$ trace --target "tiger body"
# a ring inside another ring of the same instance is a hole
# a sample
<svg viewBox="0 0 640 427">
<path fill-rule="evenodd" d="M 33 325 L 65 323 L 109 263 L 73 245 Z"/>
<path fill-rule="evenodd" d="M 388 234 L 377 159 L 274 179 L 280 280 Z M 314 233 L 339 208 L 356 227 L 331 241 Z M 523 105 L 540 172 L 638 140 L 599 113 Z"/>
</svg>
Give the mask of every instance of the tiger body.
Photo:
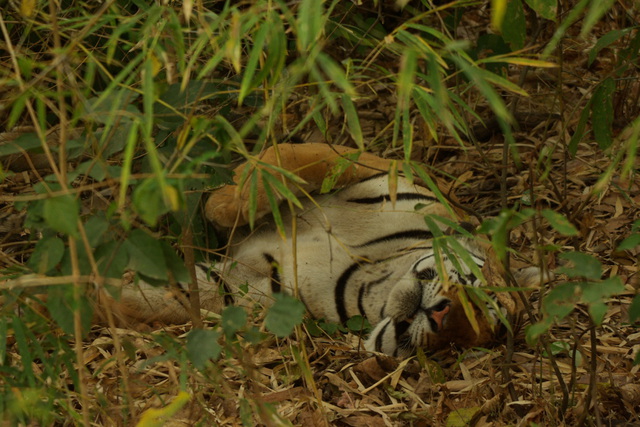
<svg viewBox="0 0 640 427">
<path fill-rule="evenodd" d="M 424 214 L 444 216 L 448 213 L 431 192 L 404 179 L 397 181 L 397 200 L 392 204 L 389 193 L 389 176 L 385 174 L 368 179 L 332 194 L 316 197 L 314 202 L 304 202 L 302 210 L 295 212 L 297 229 L 293 237 L 290 225 L 285 229 L 286 241 L 279 236 L 272 223 L 268 223 L 265 230 L 258 229 L 248 238 L 240 238 L 230 255 L 233 263 L 227 262 L 222 274 L 225 283 L 234 291 L 244 284 L 249 284 L 249 292 L 239 303 L 269 305 L 272 293 L 283 291 L 298 296 L 313 317 L 334 322 L 343 322 L 356 315 L 364 316 L 374 326 L 386 319 L 386 328 L 375 329 L 366 348 L 400 356 L 413 347 L 426 345 L 427 335 L 437 331 L 437 322 L 429 319 L 428 312 L 444 302 L 443 309 L 452 301 L 443 293 L 442 282 L 438 280 L 432 243 L 433 235 L 424 221 Z M 444 261 L 452 283 L 481 284 L 467 269 L 461 276 L 449 261 Z M 462 239 L 481 268 L 485 261 L 472 244 Z M 291 224 L 291 216 L 285 215 L 283 224 Z M 404 323 L 409 317 L 414 321 L 409 325 Z M 386 334 L 386 341 L 377 338 Z"/>
<path fill-rule="evenodd" d="M 364 316 L 374 328 L 365 345 L 366 349 L 403 357 L 410 354 L 418 347 L 437 349 L 452 343 L 467 347 L 488 344 L 493 338 L 496 321 L 495 306 L 482 312 L 494 315 L 484 317 L 477 308 L 475 331 L 459 299 L 460 285 L 483 286 L 481 282 L 461 259 L 451 259 L 445 254 L 437 255 L 433 247 L 434 235 L 445 233 L 445 225 L 436 234 L 426 226 L 425 215 L 450 217 L 450 213 L 429 190 L 401 177 L 395 177 L 379 172 L 388 166 L 388 161 L 373 156 L 359 159 L 362 163 L 344 174 L 337 183 L 344 187 L 331 194 L 319 195 L 302 202 L 302 208 L 287 213 L 283 208 L 284 240 L 267 214 L 248 235 L 237 233 L 230 243 L 228 257 L 213 265 L 197 264 L 197 274 L 201 304 L 204 309 L 219 311 L 222 305 L 220 283 L 233 298 L 234 304 L 252 307 L 256 304 L 270 305 L 274 293 L 285 292 L 299 297 L 314 318 L 341 323 L 356 315 Z M 149 321 L 149 317 L 167 321 L 185 321 L 190 319 L 184 296 L 179 298 L 140 282 L 137 287 L 124 286 L 122 298 L 117 304 L 120 313 Z M 294 171 L 305 180 L 306 186 L 298 194 L 319 189 L 322 181 L 342 153 L 327 152 L 326 144 L 303 144 L 297 147 L 283 146 L 284 158 L 277 159 L 283 168 Z M 248 222 L 250 202 L 246 190 L 240 186 L 228 186 L 213 192 L 206 205 L 208 218 L 228 227 Z M 456 240 L 479 269 L 485 268 L 487 249 L 468 237 L 456 236 Z M 257 209 L 259 218 L 271 209 L 260 189 Z M 263 163 L 276 164 L 272 150 L 261 158 Z M 236 183 L 240 182 L 244 165 L 236 170 Z M 182 284 L 185 293 L 188 285 Z"/>
</svg>

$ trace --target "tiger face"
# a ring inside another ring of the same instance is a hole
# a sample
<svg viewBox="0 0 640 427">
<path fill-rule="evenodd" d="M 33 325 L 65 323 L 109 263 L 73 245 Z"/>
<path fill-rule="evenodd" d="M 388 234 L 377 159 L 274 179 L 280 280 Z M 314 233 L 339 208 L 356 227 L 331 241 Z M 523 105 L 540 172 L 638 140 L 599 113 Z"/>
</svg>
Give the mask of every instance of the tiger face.
<svg viewBox="0 0 640 427">
<path fill-rule="evenodd" d="M 401 357 L 405 357 L 413 353 L 416 348 L 434 348 L 443 340 L 441 336 L 445 335 L 444 341 L 452 337 L 450 324 L 452 319 L 456 320 L 454 327 L 464 326 L 470 328 L 470 324 L 460 325 L 460 316 L 458 311 L 462 310 L 457 297 L 458 285 L 481 286 L 481 281 L 458 259 L 455 264 L 447 256 L 443 256 L 440 265 L 435 265 L 438 261 L 433 249 L 429 251 L 416 261 L 391 291 L 382 311 L 382 319 L 376 326 L 365 344 L 366 350 L 377 351 Z M 481 269 L 485 260 L 470 250 L 472 261 Z M 443 278 L 437 271 L 442 271 Z M 462 271 L 455 267 L 462 267 Z"/>
</svg>

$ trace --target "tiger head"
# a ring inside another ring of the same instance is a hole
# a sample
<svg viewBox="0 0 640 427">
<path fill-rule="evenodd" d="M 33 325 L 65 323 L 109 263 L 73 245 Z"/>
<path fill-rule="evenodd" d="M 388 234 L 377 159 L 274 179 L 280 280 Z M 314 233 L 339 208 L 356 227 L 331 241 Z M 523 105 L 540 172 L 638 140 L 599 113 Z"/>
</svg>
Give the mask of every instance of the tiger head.
<svg viewBox="0 0 640 427">
<path fill-rule="evenodd" d="M 403 357 L 411 355 L 418 347 L 429 350 L 436 350 L 452 344 L 466 348 L 486 344 L 492 340 L 495 319 L 487 319 L 476 306 L 476 320 L 479 326 L 480 334 L 475 332 L 459 299 L 458 292 L 464 292 L 460 285 L 477 287 L 483 284 L 459 258 L 453 261 L 443 254 L 438 261 L 432 250 L 428 252 L 412 264 L 410 268 L 397 283 L 389 294 L 382 315 L 382 319 L 375 327 L 365 345 L 365 349 Z M 481 269 L 486 261 L 469 250 L 471 258 Z"/>
</svg>

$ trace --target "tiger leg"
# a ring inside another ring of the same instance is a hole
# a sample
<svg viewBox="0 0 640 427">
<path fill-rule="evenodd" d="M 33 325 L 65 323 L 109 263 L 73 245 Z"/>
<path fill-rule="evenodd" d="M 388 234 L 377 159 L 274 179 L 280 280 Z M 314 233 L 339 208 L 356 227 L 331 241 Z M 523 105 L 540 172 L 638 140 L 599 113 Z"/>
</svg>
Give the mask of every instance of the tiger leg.
<svg viewBox="0 0 640 427">
<path fill-rule="evenodd" d="M 257 162 L 252 162 L 241 165 L 234 170 L 234 181 L 236 185 L 226 186 L 212 192 L 205 206 L 205 214 L 208 219 L 224 227 L 232 227 L 236 225 L 246 225 L 249 221 L 249 185 L 239 186 L 246 168 L 255 168 L 267 171 L 277 179 L 281 179 L 282 175 L 264 165 L 273 165 L 292 172 L 299 176 L 306 183 L 300 187 L 290 185 L 290 190 L 298 196 L 304 191 L 309 192 L 320 189 L 324 180 L 342 157 L 348 154 L 357 153 L 355 149 L 343 146 L 320 143 L 306 143 L 304 144 L 279 144 L 275 147 L 268 148 L 259 158 Z M 357 162 L 353 164 L 337 179 L 336 186 L 341 187 L 352 184 L 379 173 L 388 171 L 391 161 L 368 153 L 360 153 Z M 256 219 L 268 214 L 271 210 L 261 179 L 258 179 L 258 186 Z"/>
</svg>

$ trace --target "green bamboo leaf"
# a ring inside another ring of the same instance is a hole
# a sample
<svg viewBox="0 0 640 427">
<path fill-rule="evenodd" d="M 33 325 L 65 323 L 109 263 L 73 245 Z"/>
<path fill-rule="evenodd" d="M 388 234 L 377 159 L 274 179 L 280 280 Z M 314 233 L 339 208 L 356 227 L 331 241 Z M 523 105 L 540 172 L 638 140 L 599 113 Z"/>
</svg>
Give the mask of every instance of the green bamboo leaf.
<svg viewBox="0 0 640 427">
<path fill-rule="evenodd" d="M 298 50 L 302 53 L 310 51 L 315 44 L 320 39 L 323 28 L 324 12 L 323 2 L 316 0 L 302 0 L 298 5 L 297 33 L 296 31 L 297 38 Z"/>
<path fill-rule="evenodd" d="M 269 203 L 274 222 L 276 225 L 277 230 L 281 238 L 284 240 L 286 239 L 285 231 L 281 213 L 280 211 L 278 198 L 274 195 L 270 185 L 266 177 L 269 176 L 266 172 L 263 175 L 263 183 L 265 194 Z"/>
<path fill-rule="evenodd" d="M 451 215 L 452 217 L 456 218 L 455 212 L 454 212 L 446 198 L 435 183 L 422 167 L 421 165 L 416 164 L 412 163 L 411 168 L 419 178 L 426 184 L 427 188 L 433 192 L 436 197 L 443 205 Z"/>
<path fill-rule="evenodd" d="M 12 319 L 13 335 L 15 339 L 19 355 L 20 355 L 20 365 L 22 368 L 22 373 L 26 378 L 27 385 L 32 388 L 36 386 L 36 381 L 33 369 L 33 355 L 29 345 L 29 342 L 35 345 L 39 345 L 38 340 L 33 337 L 28 328 L 19 317 L 13 315 Z M 27 335 L 31 335 L 28 338 Z"/>
<path fill-rule="evenodd" d="M 589 52 L 588 59 L 588 66 L 593 65 L 592 64 L 599 52 L 614 43 L 621 38 L 633 31 L 633 28 L 627 28 L 623 29 L 615 29 L 609 32 L 600 38 L 598 40 L 594 46 Z"/>
<path fill-rule="evenodd" d="M 270 25 L 269 21 L 264 21 L 253 38 L 253 42 L 251 46 L 251 50 L 245 67 L 243 71 L 243 76 L 238 97 L 238 104 L 241 105 L 244 99 L 259 82 L 253 79 L 256 72 L 259 62 L 260 57 L 263 55 L 263 51 L 266 39 L 270 29 Z"/>
<path fill-rule="evenodd" d="M 356 144 L 360 150 L 364 150 L 364 145 L 363 136 L 360 124 L 360 122 L 355 105 L 349 96 L 345 93 L 341 97 L 343 109 L 347 122 L 348 129 L 351 136 Z"/>
<path fill-rule="evenodd" d="M 615 2 L 615 0 L 600 0 L 591 2 L 589 10 L 583 22 L 583 25 L 580 34 L 580 38 L 586 38 L 588 34 L 593 28 L 595 25 L 605 14 L 612 6 Z"/>
<path fill-rule="evenodd" d="M 542 215 L 549 223 L 555 230 L 567 236 L 575 236 L 579 234 L 578 230 L 569 221 L 566 217 L 549 209 L 542 209 Z"/>
<path fill-rule="evenodd" d="M 502 31 L 504 18 L 507 11 L 507 0 L 491 0 L 491 23 L 493 28 L 499 30 L 497 31 Z"/>
<path fill-rule="evenodd" d="M 569 152 L 573 157 L 577 152 L 578 146 L 579 144 L 589 132 L 586 128 L 587 123 L 590 116 L 591 108 L 591 103 L 593 99 L 592 97 L 582 111 L 578 123 L 569 143 L 568 148 Z"/>
<path fill-rule="evenodd" d="M 258 193 L 258 173 L 262 173 L 257 170 L 252 170 L 250 178 L 249 195 L 249 224 L 251 229 L 253 229 L 254 224 L 258 206 L 257 207 Z"/>
<path fill-rule="evenodd" d="M 299 208 L 302 208 L 302 204 L 292 191 L 282 182 L 276 178 L 267 171 L 263 170 L 263 178 L 281 195 L 286 199 L 290 201 Z"/>
<path fill-rule="evenodd" d="M 316 64 L 319 64 L 322 69 L 332 82 L 342 90 L 346 94 L 350 96 L 357 96 L 351 82 L 347 76 L 344 69 L 331 57 L 322 52 L 318 52 Z"/>
<path fill-rule="evenodd" d="M 603 149 L 610 147 L 613 141 L 613 134 L 612 130 L 614 110 L 613 109 L 613 95 L 615 91 L 616 84 L 613 78 L 609 77 L 600 83 L 594 92 L 591 103 L 592 113 L 592 123 L 595 140 L 597 141 L 600 148 Z"/>
</svg>

